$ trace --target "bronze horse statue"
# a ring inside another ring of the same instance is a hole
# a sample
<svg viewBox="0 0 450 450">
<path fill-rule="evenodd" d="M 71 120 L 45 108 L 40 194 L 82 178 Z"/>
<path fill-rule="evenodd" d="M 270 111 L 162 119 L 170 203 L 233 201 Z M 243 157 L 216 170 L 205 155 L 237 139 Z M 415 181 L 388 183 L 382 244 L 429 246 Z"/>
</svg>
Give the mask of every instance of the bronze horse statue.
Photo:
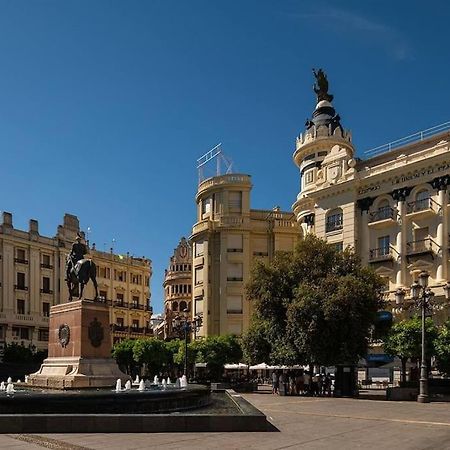
<svg viewBox="0 0 450 450">
<path fill-rule="evenodd" d="M 78 298 L 81 299 L 83 294 L 84 287 L 91 279 L 95 289 L 95 296 L 94 301 L 98 300 L 98 287 L 96 279 L 96 264 L 90 259 L 83 259 L 79 261 L 74 265 L 72 260 L 69 255 L 66 262 L 66 278 L 69 294 L 69 301 L 71 301 L 78 290 L 79 294 Z"/>
</svg>

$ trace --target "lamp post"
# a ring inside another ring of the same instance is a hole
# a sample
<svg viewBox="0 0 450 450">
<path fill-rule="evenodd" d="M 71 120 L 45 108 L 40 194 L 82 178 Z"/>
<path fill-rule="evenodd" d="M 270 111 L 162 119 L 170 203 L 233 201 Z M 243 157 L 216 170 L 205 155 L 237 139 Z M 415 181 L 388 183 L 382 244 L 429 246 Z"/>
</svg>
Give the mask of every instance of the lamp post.
<svg viewBox="0 0 450 450">
<path fill-rule="evenodd" d="M 182 316 L 177 315 L 173 320 L 172 324 L 173 330 L 177 332 L 179 336 L 184 335 L 185 352 L 184 357 L 184 375 L 188 376 L 188 337 L 190 332 L 192 331 L 196 332 L 201 327 L 202 323 L 202 317 L 199 315 L 195 316 L 191 321 L 188 317 L 188 309 L 185 309 Z"/>
<path fill-rule="evenodd" d="M 435 294 L 428 285 L 429 272 L 423 271 L 419 275 L 418 280 L 411 285 L 410 292 L 411 299 L 416 307 L 420 308 L 422 321 L 421 326 L 421 361 L 419 387 L 419 394 L 417 400 L 420 403 L 429 403 L 430 401 L 428 393 L 428 372 L 426 358 L 426 333 L 425 322 L 427 310 L 432 308 Z M 395 294 L 395 300 L 397 305 L 402 305 L 404 300 L 406 291 L 400 287 Z M 450 300 L 450 282 L 448 282 L 443 287 L 446 300 Z"/>
</svg>

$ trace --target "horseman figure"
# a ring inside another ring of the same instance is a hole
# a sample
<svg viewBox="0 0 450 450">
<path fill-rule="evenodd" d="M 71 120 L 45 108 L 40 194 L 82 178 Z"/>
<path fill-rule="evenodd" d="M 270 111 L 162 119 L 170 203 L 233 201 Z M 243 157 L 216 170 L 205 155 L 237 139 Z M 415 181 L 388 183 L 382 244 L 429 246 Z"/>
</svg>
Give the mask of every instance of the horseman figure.
<svg viewBox="0 0 450 450">
<path fill-rule="evenodd" d="M 79 291 L 79 299 L 82 298 L 84 287 L 90 279 L 93 282 L 95 290 L 95 301 L 98 297 L 98 289 L 96 279 L 96 264 L 90 259 L 85 259 L 84 257 L 88 252 L 87 246 L 82 242 L 83 238 L 79 233 L 77 233 L 76 240 L 72 245 L 71 251 L 67 257 L 66 264 L 66 280 L 69 292 L 69 301 L 71 301 L 76 292 Z"/>
</svg>

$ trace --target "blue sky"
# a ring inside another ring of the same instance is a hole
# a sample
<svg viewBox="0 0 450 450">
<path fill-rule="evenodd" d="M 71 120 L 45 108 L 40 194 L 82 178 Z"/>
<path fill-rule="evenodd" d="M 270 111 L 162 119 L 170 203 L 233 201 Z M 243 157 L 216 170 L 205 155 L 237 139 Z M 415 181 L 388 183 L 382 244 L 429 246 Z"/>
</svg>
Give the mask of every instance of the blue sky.
<svg viewBox="0 0 450 450">
<path fill-rule="evenodd" d="M 448 2 L 430 1 L 426 9 L 420 1 L 276 1 L 152 0 L 110 1 L 0 0 L 0 209 L 14 213 L 14 226 L 26 229 L 29 218 L 39 219 L 41 234 L 54 235 L 65 211 L 79 216 L 83 228 L 92 227 L 91 239 L 99 249 L 109 248 L 114 238 L 116 252 L 150 257 L 153 261 L 152 300 L 155 310 L 161 310 L 163 273 L 174 248 L 182 235 L 188 236 L 195 219 L 196 159 L 220 141 L 225 153 L 233 159 L 235 170 L 253 175 L 252 207 L 270 208 L 277 204 L 288 211 L 298 192 L 299 176 L 292 161 L 295 139 L 314 107 L 312 67 L 323 67 L 327 73 L 335 106 L 346 128 L 350 128 L 360 157 L 366 149 L 450 120 Z"/>
</svg>

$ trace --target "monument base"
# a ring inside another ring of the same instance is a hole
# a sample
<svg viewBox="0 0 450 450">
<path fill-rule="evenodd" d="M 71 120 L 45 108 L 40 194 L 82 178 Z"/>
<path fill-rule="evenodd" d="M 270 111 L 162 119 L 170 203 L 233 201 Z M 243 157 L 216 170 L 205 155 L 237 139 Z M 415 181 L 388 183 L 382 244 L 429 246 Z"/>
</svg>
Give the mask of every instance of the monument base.
<svg viewBox="0 0 450 450">
<path fill-rule="evenodd" d="M 38 387 L 53 389 L 70 389 L 89 388 L 112 387 L 116 385 L 116 380 L 120 378 L 123 384 L 128 380 L 131 380 L 131 377 L 121 372 L 114 360 L 110 358 L 104 358 L 58 357 L 53 358 L 47 358 L 43 363 L 39 371 L 33 374 L 28 377 L 28 385 Z"/>
<path fill-rule="evenodd" d="M 115 361 L 111 356 L 111 338 L 109 322 L 109 307 L 103 303 L 84 299 L 54 306 L 50 309 L 49 332 L 49 356 L 43 363 L 39 371 L 28 376 L 28 385 L 52 389 L 70 389 L 114 387 L 118 378 L 124 383 L 132 378 L 121 372 Z"/>
</svg>

